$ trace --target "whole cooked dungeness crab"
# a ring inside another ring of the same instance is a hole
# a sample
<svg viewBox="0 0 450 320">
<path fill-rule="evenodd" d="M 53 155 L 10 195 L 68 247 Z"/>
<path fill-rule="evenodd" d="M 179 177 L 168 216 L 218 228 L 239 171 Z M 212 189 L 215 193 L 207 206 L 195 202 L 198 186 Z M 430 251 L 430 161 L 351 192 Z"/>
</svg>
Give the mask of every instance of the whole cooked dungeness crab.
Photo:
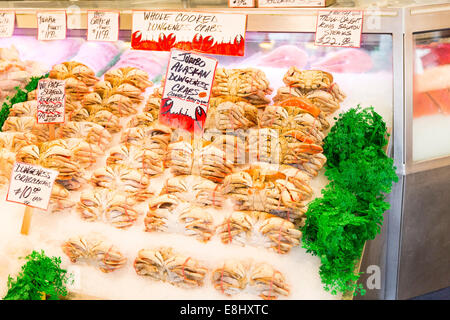
<svg viewBox="0 0 450 320">
<path fill-rule="evenodd" d="M 68 256 L 72 263 L 82 260 L 88 261 L 96 263 L 102 272 L 108 273 L 123 267 L 126 263 L 126 259 L 120 251 L 115 246 L 98 239 L 81 236 L 71 238 L 62 245 L 63 252 Z"/>
<path fill-rule="evenodd" d="M 139 170 L 141 172 L 148 175 L 154 175 L 162 173 L 164 169 L 164 158 L 158 150 L 147 148 L 142 148 L 137 145 L 123 144 L 119 144 L 109 150 L 109 154 L 106 160 L 107 165 L 117 165 L 115 164 L 123 165 L 130 168 Z"/>
<path fill-rule="evenodd" d="M 258 125 L 258 109 L 251 104 L 243 101 L 241 101 L 234 103 L 230 101 L 226 101 L 221 103 L 215 107 L 213 107 L 208 110 L 208 115 L 205 124 L 205 129 L 216 129 L 221 131 L 242 129 L 246 129 Z"/>
<path fill-rule="evenodd" d="M 104 78 L 105 80 L 111 82 L 115 87 L 121 84 L 128 83 L 138 88 L 143 92 L 147 87 L 151 87 L 153 84 L 149 79 L 148 73 L 144 71 L 137 68 L 131 67 L 122 67 L 124 68 L 119 68 L 111 70 L 105 73 Z"/>
<path fill-rule="evenodd" d="M 211 205 L 216 206 L 221 206 L 223 199 L 220 185 L 217 184 L 212 181 L 202 177 L 194 175 L 182 175 L 168 178 L 162 190 L 162 194 L 169 193 L 167 194 L 172 194 L 177 197 L 181 201 L 185 201 L 198 206 L 207 206 Z"/>
<path fill-rule="evenodd" d="M 322 141 L 325 137 L 325 132 L 330 126 L 320 109 L 307 99 L 303 98 L 291 98 L 278 105 L 267 106 L 261 115 L 260 124 L 261 127 L 272 128 L 279 129 L 283 131 L 295 130 L 304 134 L 303 135 L 316 143 L 322 143 Z"/>
<path fill-rule="evenodd" d="M 165 247 L 158 249 L 143 249 L 139 251 L 134 263 L 134 267 L 138 275 L 145 276 L 149 276 L 151 279 L 159 281 L 166 281 L 171 284 L 183 287 L 192 288 L 199 287 L 203 285 L 206 274 L 208 270 L 196 259 L 173 251 L 172 248 Z"/>
<path fill-rule="evenodd" d="M 233 162 L 226 158 L 226 153 L 212 145 L 211 145 L 195 150 L 193 145 L 191 143 L 184 141 L 174 142 L 168 145 L 168 155 L 167 162 L 173 173 L 179 175 L 185 175 L 189 174 L 198 175 L 218 183 L 222 182 L 225 176 L 232 172 Z"/>
<path fill-rule="evenodd" d="M 95 170 L 92 175 L 91 181 L 94 186 L 125 192 L 127 196 L 132 198 L 137 201 L 143 201 L 149 198 L 153 193 L 148 190 L 148 187 L 150 182 L 148 177 L 142 174 L 137 170 L 121 165 L 112 165 L 110 166 L 102 167 Z"/>
<path fill-rule="evenodd" d="M 306 183 L 296 185 L 288 179 L 286 173 L 280 172 L 261 163 L 257 165 L 251 165 L 248 169 L 233 173 L 225 178 L 223 186 L 223 194 L 230 197 L 234 200 L 237 209 L 247 211 L 262 211 L 275 214 L 293 222 L 299 220 L 306 211 L 307 200 L 312 196 L 312 190 Z"/>
<path fill-rule="evenodd" d="M 280 295 L 287 296 L 289 295 L 290 291 L 289 287 L 282 273 L 275 269 L 270 265 L 266 263 L 257 263 L 252 266 L 249 278 L 249 285 L 255 288 L 259 292 L 259 296 L 265 300 L 272 300 L 277 299 Z"/>
<path fill-rule="evenodd" d="M 263 212 L 248 212 L 234 211 L 216 228 L 216 232 L 220 237 L 222 242 L 226 244 L 231 243 L 237 243 L 241 245 L 251 244 L 257 246 L 261 245 L 268 247 L 281 254 L 288 253 L 291 248 L 300 244 L 301 233 L 291 221 Z M 263 242 L 258 235 L 263 235 Z"/>
<path fill-rule="evenodd" d="M 255 105 L 263 105 L 267 104 L 271 101 L 267 96 L 271 94 L 273 90 L 269 87 L 269 82 L 263 71 L 254 68 L 238 69 L 233 69 L 217 68 L 212 89 L 212 97 L 210 101 L 210 106 L 214 107 L 225 101 L 233 101 L 231 102 L 245 101 Z"/>
<path fill-rule="evenodd" d="M 126 228 L 132 226 L 140 213 L 135 208 L 133 200 L 129 199 L 126 193 L 118 191 L 101 188 L 93 188 L 95 189 L 85 191 L 81 194 L 77 209 L 85 220 L 92 221 L 103 220 L 118 228 Z"/>
<path fill-rule="evenodd" d="M 276 164 L 287 164 L 295 166 L 303 170 L 311 176 L 316 176 L 325 163 L 327 158 L 323 155 L 323 149 L 321 145 L 314 142 L 304 131 L 295 129 L 287 131 L 278 130 L 269 128 L 264 128 L 260 129 L 254 129 L 250 130 L 248 138 L 248 151 L 251 162 L 258 161 Z"/>
<path fill-rule="evenodd" d="M 65 80 L 72 78 L 80 81 L 88 86 L 93 86 L 99 79 L 95 75 L 94 71 L 87 66 L 78 62 L 72 61 L 70 62 L 64 62 L 60 64 L 55 65 L 49 73 L 49 77 L 54 79 Z"/>
<path fill-rule="evenodd" d="M 223 266 L 214 270 L 212 274 L 212 282 L 215 288 L 224 294 L 229 295 L 233 295 L 238 293 L 245 289 L 248 282 L 247 275 L 246 271 L 248 267 L 245 262 L 240 261 L 235 259 L 229 259 L 224 262 Z"/>
<path fill-rule="evenodd" d="M 295 67 L 291 67 L 284 76 L 283 80 L 286 86 L 278 89 L 276 95 L 273 99 L 276 104 L 286 99 L 294 97 L 302 97 L 307 98 L 313 102 L 326 116 L 336 111 L 340 107 L 339 103 L 343 101 L 346 97 L 337 84 L 333 82 L 333 76 L 326 72 L 318 70 L 300 70 Z"/>
</svg>

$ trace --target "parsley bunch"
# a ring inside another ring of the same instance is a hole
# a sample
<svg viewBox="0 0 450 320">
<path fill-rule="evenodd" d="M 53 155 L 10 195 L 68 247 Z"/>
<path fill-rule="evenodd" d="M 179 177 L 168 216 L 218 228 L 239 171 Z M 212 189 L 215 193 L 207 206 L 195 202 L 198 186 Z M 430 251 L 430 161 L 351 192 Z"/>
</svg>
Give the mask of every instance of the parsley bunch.
<svg viewBox="0 0 450 320">
<path fill-rule="evenodd" d="M 9 289 L 3 300 L 41 300 L 43 293 L 49 300 L 57 300 L 61 297 L 67 296 L 68 293 L 66 287 L 69 280 L 66 270 L 61 269 L 60 265 L 62 260 L 58 257 L 49 257 L 45 255 L 44 251 L 39 252 L 34 251 L 24 259 L 28 260 L 22 267 L 21 271 L 15 280 L 9 276 L 7 284 Z"/>
<path fill-rule="evenodd" d="M 389 204 L 384 201 L 386 193 L 390 193 L 393 181 L 398 181 L 393 164 L 393 160 L 387 157 L 383 150 L 387 142 L 386 135 L 386 125 L 381 117 L 371 108 L 362 109 L 358 106 L 341 115 L 324 141 L 324 153 L 328 160 L 325 174 L 331 182 L 322 190 L 322 197 L 316 199 L 310 203 L 306 215 L 306 222 L 302 229 L 303 235 L 303 247 L 321 259 L 320 275 L 326 290 L 332 293 L 351 291 L 362 294 L 366 293 L 361 284 L 356 284 L 360 274 L 354 274 L 354 268 L 361 255 L 364 244 L 367 240 L 372 239 L 379 233 L 383 220 L 383 213 L 389 209 Z"/>
<path fill-rule="evenodd" d="M 0 111 L 0 132 L 4 123 L 8 117 L 11 109 L 14 104 L 27 101 L 28 93 L 36 89 L 38 84 L 38 81 L 49 76 L 48 74 L 38 77 L 32 77 L 23 90 L 19 87 L 15 87 L 16 92 L 14 96 L 10 97 L 7 97 L 5 102 L 4 102 Z"/>
</svg>

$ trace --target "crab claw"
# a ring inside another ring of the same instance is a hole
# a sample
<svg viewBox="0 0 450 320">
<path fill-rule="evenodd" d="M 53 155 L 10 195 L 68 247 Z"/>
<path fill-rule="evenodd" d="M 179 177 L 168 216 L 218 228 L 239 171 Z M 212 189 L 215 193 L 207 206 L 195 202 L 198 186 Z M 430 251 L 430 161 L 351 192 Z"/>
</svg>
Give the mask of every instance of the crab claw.
<svg viewBox="0 0 450 320">
<path fill-rule="evenodd" d="M 311 137 L 307 135 L 300 131 L 293 130 L 286 133 L 285 132 L 285 136 L 290 136 L 298 140 L 308 144 L 314 144 L 315 142 Z"/>
<path fill-rule="evenodd" d="M 283 100 L 279 104 L 279 105 L 284 107 L 289 106 L 294 106 L 302 109 L 306 111 L 312 115 L 317 118 L 321 112 L 320 108 L 319 108 L 312 103 L 309 99 L 301 97 L 294 97 Z"/>
</svg>

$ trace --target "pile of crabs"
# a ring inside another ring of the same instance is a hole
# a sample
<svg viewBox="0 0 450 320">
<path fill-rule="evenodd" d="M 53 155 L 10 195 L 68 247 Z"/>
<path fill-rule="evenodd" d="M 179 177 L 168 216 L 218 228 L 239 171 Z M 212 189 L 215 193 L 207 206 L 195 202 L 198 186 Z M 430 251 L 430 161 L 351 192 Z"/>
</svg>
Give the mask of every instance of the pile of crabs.
<svg viewBox="0 0 450 320">
<path fill-rule="evenodd" d="M 117 228 L 126 229 L 136 224 L 140 216 L 144 216 L 144 232 L 181 233 L 205 242 L 217 237 L 223 244 L 246 246 L 262 246 L 283 255 L 300 244 L 302 224 L 307 207 L 314 194 L 310 183 L 326 162 L 322 147 L 324 138 L 330 126 L 327 117 L 338 109 L 345 96 L 328 73 L 317 70 L 300 70 L 294 67 L 288 70 L 283 79 L 286 86 L 279 88 L 271 101 L 272 90 L 264 73 L 257 69 L 217 69 L 207 119 L 202 137 L 159 124 L 158 119 L 163 83 L 147 96 L 148 89 L 153 85 L 144 71 L 134 68 L 123 68 L 107 71 L 101 80 L 85 65 L 73 61 L 53 66 L 49 78 L 66 80 L 66 122 L 56 127 L 56 140 L 50 140 L 48 127 L 36 124 L 37 101 L 34 91 L 29 94 L 28 101 L 14 105 L 0 133 L 0 183 L 6 184 L 14 161 L 36 164 L 59 171 L 48 210 L 55 212 L 74 208 L 83 220 L 105 222 Z M 140 250 L 133 264 L 137 274 L 184 287 L 201 287 L 207 274 L 211 269 L 211 280 L 217 290 L 228 295 L 255 288 L 263 299 L 272 299 L 289 293 L 289 287 L 284 276 L 268 264 L 249 261 L 227 260 L 220 266 L 211 267 L 192 257 L 177 253 L 170 247 Z M 106 241 L 78 236 L 65 241 L 62 249 L 72 262 L 82 259 L 95 261 L 103 272 L 110 272 L 125 266 L 127 260 L 119 249 Z M 152 187 L 157 178 L 164 181 L 162 189 L 155 191 Z M 148 210 L 142 210 L 143 203 Z"/>
</svg>

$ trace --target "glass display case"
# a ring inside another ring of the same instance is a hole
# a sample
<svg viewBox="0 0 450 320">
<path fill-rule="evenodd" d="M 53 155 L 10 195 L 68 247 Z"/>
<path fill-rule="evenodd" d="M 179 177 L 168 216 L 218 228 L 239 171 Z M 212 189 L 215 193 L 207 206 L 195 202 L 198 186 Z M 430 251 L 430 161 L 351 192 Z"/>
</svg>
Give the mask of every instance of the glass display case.
<svg viewBox="0 0 450 320">
<path fill-rule="evenodd" d="M 412 276 L 407 272 L 399 280 L 398 271 L 406 264 L 402 255 L 408 233 L 402 230 L 409 223 L 421 225 L 414 217 L 408 216 L 404 190 L 410 190 L 406 174 L 444 167 L 450 163 L 449 127 L 450 47 L 448 25 L 450 10 L 447 5 L 414 8 L 404 7 L 365 8 L 363 29 L 360 48 L 337 48 L 314 46 L 317 9 L 310 8 L 292 9 L 239 9 L 217 8 L 222 2 L 207 1 L 208 9 L 199 1 L 164 1 L 164 9 L 224 12 L 238 12 L 248 14 L 244 57 L 215 56 L 221 68 L 256 68 L 263 71 L 272 89 L 267 99 L 272 100 L 284 86 L 283 78 L 289 68 L 321 70 L 330 73 L 345 96 L 337 111 L 326 118 L 332 125 L 337 115 L 359 105 L 374 108 L 383 118 L 391 134 L 388 153 L 393 158 L 400 180 L 395 186 L 390 198 L 391 208 L 386 217 L 382 235 L 374 241 L 367 244 L 361 272 L 370 265 L 380 266 L 383 287 L 369 298 L 402 298 L 438 287 L 439 281 L 421 288 L 402 287 Z M 154 89 L 160 88 L 169 57 L 168 52 L 138 51 L 131 49 L 132 9 L 161 9 L 159 1 L 117 1 L 35 2 L 2 3 L 3 8 L 15 8 L 17 25 L 13 37 L 0 39 L 0 57 L 12 72 L 5 72 L 0 84 L 0 99 L 2 103 L 17 86 L 24 88 L 30 77 L 48 72 L 54 65 L 68 61 L 76 61 L 87 65 L 100 80 L 107 71 L 123 67 L 134 67 L 145 71 L 154 85 L 143 92 L 143 99 L 147 102 Z M 293 299 L 329 299 L 342 298 L 324 291 L 318 275 L 319 263 L 300 248 L 295 248 L 297 256 L 286 257 L 278 266 L 289 274 L 291 282 L 305 284 L 302 288 L 292 292 Z M 122 273 L 119 280 L 124 290 L 112 290 L 107 276 L 92 273 L 81 267 L 83 283 L 98 283 L 98 288 L 92 288 L 82 293 L 92 296 L 112 298 L 155 298 L 155 293 L 142 286 L 133 274 Z M 120 9 L 120 33 L 118 42 L 94 42 L 86 40 L 86 8 Z M 67 39 L 48 42 L 36 40 L 36 21 L 33 9 L 62 8 L 67 10 Z M 51 220 L 47 214 L 35 218 L 40 242 L 51 252 L 57 252 L 56 245 L 70 228 L 81 228 L 77 218 L 63 214 Z M 131 238 L 146 241 L 141 231 L 133 227 L 130 234 L 115 230 L 105 231 L 108 227 L 92 227 L 86 229 L 108 233 L 109 237 L 120 240 L 128 253 L 136 249 Z M 206 297 L 221 298 L 214 290 L 191 293 L 177 289 L 163 291 L 165 296 L 199 299 Z M 182 247 L 184 241 L 207 259 L 206 250 L 215 251 L 215 244 L 208 243 L 204 248 L 196 242 L 180 238 L 176 244 Z M 318 196 L 328 180 L 321 171 L 312 181 L 314 196 Z M 21 209 L 2 202 L 5 208 L 16 215 L 8 218 L 10 223 L 16 223 Z M 61 230 L 52 235 L 43 235 L 47 223 Z M 231 256 L 237 251 L 242 257 L 246 250 L 225 248 L 224 255 Z M 0 249 L 16 239 L 16 234 L 0 243 Z M 164 244 L 164 237 L 155 236 L 151 240 L 160 245 Z M 266 253 L 254 249 L 252 255 L 261 257 Z M 11 264 L 5 269 L 11 271 L 15 265 Z M 83 116 L 75 112 L 69 116 Z M 249 295 L 240 298 L 253 298 Z"/>
</svg>

